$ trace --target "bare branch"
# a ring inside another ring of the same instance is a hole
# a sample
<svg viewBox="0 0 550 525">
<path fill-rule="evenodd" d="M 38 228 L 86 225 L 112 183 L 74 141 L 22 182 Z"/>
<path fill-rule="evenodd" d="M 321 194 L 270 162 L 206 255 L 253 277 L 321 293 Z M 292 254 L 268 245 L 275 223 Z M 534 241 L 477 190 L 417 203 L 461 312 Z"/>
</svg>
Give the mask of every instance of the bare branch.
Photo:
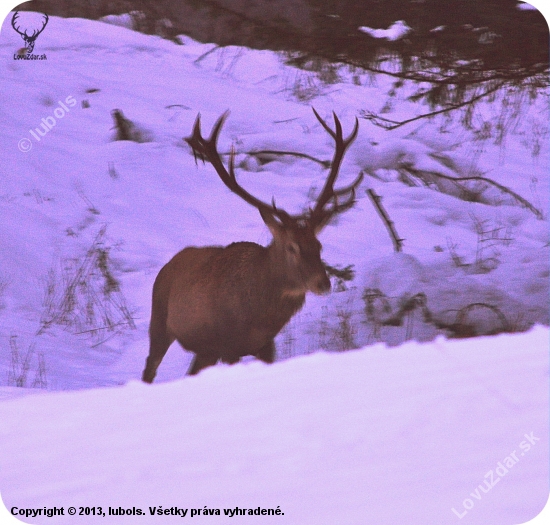
<svg viewBox="0 0 550 525">
<path fill-rule="evenodd" d="M 390 218 L 386 211 L 383 207 L 381 203 L 382 197 L 376 194 L 373 189 L 368 189 L 367 192 L 374 206 L 381 218 L 385 225 L 392 240 L 394 247 L 395 252 L 402 252 L 403 241 L 404 239 L 400 238 L 397 233 L 393 222 Z"/>
<path fill-rule="evenodd" d="M 331 162 L 328 160 L 321 160 L 307 154 L 297 152 L 278 150 L 253 150 L 255 151 L 242 152 L 251 156 L 268 155 L 293 156 L 299 158 L 303 158 L 317 163 L 321 165 L 324 169 L 330 167 Z M 223 155 L 229 155 L 227 154 L 222 154 Z"/>
<path fill-rule="evenodd" d="M 480 94 L 458 104 L 451 104 L 442 109 L 419 115 L 415 117 L 401 121 L 390 120 L 370 112 L 363 111 L 363 118 L 370 121 L 375 125 L 387 130 L 393 130 L 407 124 L 426 118 L 430 118 L 440 114 L 447 113 L 475 103 L 487 96 L 495 92 L 504 87 L 505 82 L 501 82 Z"/>
<path fill-rule="evenodd" d="M 430 175 L 457 183 L 464 181 L 481 181 L 491 185 L 497 188 L 503 192 L 509 195 L 521 205 L 529 210 L 541 221 L 544 217 L 542 211 L 537 208 L 524 198 L 509 188 L 486 177 L 480 176 L 458 177 L 454 177 L 435 172 L 430 172 Z M 405 168 L 412 174 L 417 177 L 421 177 L 418 172 L 410 167 Z"/>
</svg>

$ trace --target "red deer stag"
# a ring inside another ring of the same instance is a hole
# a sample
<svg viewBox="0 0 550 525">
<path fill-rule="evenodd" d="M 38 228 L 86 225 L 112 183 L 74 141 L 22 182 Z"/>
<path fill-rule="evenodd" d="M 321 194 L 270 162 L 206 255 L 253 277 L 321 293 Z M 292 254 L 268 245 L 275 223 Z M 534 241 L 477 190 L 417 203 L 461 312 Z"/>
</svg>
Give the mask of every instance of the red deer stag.
<svg viewBox="0 0 550 525">
<path fill-rule="evenodd" d="M 217 150 L 217 139 L 228 113 L 221 115 L 215 124 L 208 141 L 201 135 L 200 113 L 196 119 L 191 137 L 185 139 L 196 154 L 210 162 L 223 182 L 231 191 L 256 208 L 274 237 L 268 248 L 251 242 L 237 242 L 225 247 L 189 247 L 176 254 L 160 271 L 154 283 L 150 329 L 150 350 L 142 377 L 143 382 L 152 383 L 163 357 L 175 339 L 185 349 L 196 354 L 189 374 L 193 375 L 219 361 L 230 364 L 236 363 L 242 356 L 251 355 L 267 363 L 273 363 L 275 356 L 274 338 L 304 303 L 307 290 L 319 295 L 330 291 L 330 282 L 320 256 L 321 245 L 316 236 L 333 216 L 351 207 L 355 201 L 355 190 L 361 180 L 362 174 L 348 187 L 334 191 L 334 186 L 344 154 L 358 132 L 357 118 L 352 133 L 344 140 L 339 119 L 334 115 L 335 131 L 314 111 L 316 117 L 335 142 L 335 151 L 329 174 L 314 207 L 304 214 L 292 216 L 275 206 L 264 203 L 249 193 L 237 183 L 234 168 L 234 152 L 232 148 L 227 170 Z"/>
</svg>

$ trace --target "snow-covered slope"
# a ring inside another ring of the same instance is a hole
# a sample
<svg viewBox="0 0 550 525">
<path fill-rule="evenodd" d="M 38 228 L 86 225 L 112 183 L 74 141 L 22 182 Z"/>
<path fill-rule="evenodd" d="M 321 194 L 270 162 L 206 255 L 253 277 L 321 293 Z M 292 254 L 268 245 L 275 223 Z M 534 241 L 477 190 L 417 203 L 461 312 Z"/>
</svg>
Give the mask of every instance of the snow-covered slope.
<svg viewBox="0 0 550 525">
<path fill-rule="evenodd" d="M 358 86 L 344 70 L 339 83 L 324 85 L 311 74 L 288 68 L 274 53 L 235 48 L 217 49 L 185 39 L 184 46 L 96 21 L 51 18 L 35 49 L 47 54 L 47 61 L 13 60 L 20 38 L 5 21 L 0 44 L 3 53 L 0 136 L 3 151 L 0 220 L 3 225 L 0 258 L 0 377 L 14 376 L 11 360 L 16 352 L 21 360 L 33 349 L 26 384 L 32 384 L 39 369 L 45 370 L 48 388 L 60 389 L 119 384 L 139 376 L 146 352 L 151 287 L 156 273 L 170 257 L 186 245 L 225 244 L 242 239 L 266 244 L 271 239 L 256 210 L 228 192 L 209 165 L 197 167 L 182 137 L 189 135 L 196 114 L 201 111 L 205 133 L 223 110 L 232 110 L 219 140 L 222 153 L 236 144 L 239 181 L 254 194 L 296 213 L 310 203 L 311 187 L 320 188 L 326 172 L 314 161 L 288 156 L 264 164 L 246 153 L 266 149 L 289 150 L 329 161 L 334 146 L 309 109 L 313 104 L 327 119 L 335 109 L 348 133 L 359 109 L 379 109 L 389 82 L 384 77 Z M 540 155 L 532 160 L 525 143 L 538 137 L 527 132 L 547 126 L 539 106 L 525 104 L 522 126 L 508 136 L 506 148 L 474 139 L 458 126 L 442 133 L 436 122 L 388 134 L 361 118 L 359 136 L 341 167 L 341 185 L 354 179 L 360 169 L 368 175 L 358 193 L 359 203 L 322 232 L 323 258 L 333 266 L 353 265 L 356 277 L 347 290 L 325 298 L 308 297 L 306 305 L 277 340 L 281 357 L 322 349 L 358 347 L 380 340 L 396 345 L 407 339 L 427 340 L 442 332 L 423 320 L 418 309 L 405 316 L 402 327 L 383 324 L 407 300 L 421 292 L 438 324 L 452 325 L 459 316 L 472 334 L 525 329 L 535 323 L 548 323 L 548 223 L 503 195 L 483 191 L 487 204 L 462 201 L 434 175 L 457 176 L 484 173 L 518 193 L 546 214 L 548 147 L 542 142 Z M 384 226 L 364 190 L 375 189 L 404 241 L 404 254 L 395 254 Z M 143 142 L 114 141 L 112 110 L 118 109 L 132 121 Z M 159 370 L 158 380 L 182 377 L 190 358 L 174 347 Z M 101 300 L 105 279 L 100 266 L 101 255 L 108 260 L 108 271 L 120 285 L 120 292 Z M 317 89 L 307 103 L 299 102 L 304 74 Z M 67 297 L 68 282 L 78 283 L 82 261 L 89 288 L 73 286 L 74 296 Z M 418 186 L 411 187 L 401 182 L 414 172 Z M 404 102 L 397 108 L 402 115 L 412 108 Z M 463 310 L 472 304 L 482 304 L 473 312 Z M 114 333 L 102 328 L 110 323 L 117 326 Z M 486 114 L 497 111 L 488 104 Z"/>
<path fill-rule="evenodd" d="M 149 517 L 108 517 L 108 523 L 154 523 L 148 507 L 190 509 L 220 509 L 220 515 L 194 516 L 210 523 L 226 523 L 225 509 L 281 509 L 283 516 L 233 516 L 238 523 L 282 523 L 295 525 L 448 524 L 459 523 L 458 512 L 470 524 L 501 525 L 522 523 L 539 513 L 548 498 L 548 329 L 539 327 L 527 334 L 453 342 L 441 339 L 429 344 L 408 343 L 392 350 L 382 345 L 343 354 L 319 353 L 268 366 L 258 362 L 212 368 L 193 378 L 151 386 L 133 381 L 122 387 L 33 395 L 0 403 L 0 488 L 7 508 L 72 507 L 139 508 Z M 97 523 L 98 516 L 57 517 L 55 523 Z M 181 517 L 164 516 L 163 523 L 178 523 Z M 50 523 L 47 518 L 35 517 L 29 523 Z"/>
</svg>

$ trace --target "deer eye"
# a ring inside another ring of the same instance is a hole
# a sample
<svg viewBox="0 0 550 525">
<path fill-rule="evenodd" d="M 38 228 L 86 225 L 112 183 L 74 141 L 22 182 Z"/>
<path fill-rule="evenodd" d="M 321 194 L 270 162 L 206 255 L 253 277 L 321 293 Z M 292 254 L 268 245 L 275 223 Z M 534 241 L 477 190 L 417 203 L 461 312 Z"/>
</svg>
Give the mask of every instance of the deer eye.
<svg viewBox="0 0 550 525">
<path fill-rule="evenodd" d="M 292 243 L 287 244 L 287 252 L 293 255 L 298 255 L 300 251 L 299 246 L 295 243 L 292 242 Z"/>
</svg>

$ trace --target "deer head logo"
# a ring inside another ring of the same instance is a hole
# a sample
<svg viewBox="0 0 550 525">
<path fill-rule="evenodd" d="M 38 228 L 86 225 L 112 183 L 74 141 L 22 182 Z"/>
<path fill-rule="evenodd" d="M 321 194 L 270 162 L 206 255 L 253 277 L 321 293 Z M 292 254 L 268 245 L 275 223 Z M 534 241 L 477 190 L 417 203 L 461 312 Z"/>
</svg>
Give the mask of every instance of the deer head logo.
<svg viewBox="0 0 550 525">
<path fill-rule="evenodd" d="M 19 15 L 19 11 L 16 11 L 12 18 L 11 24 L 15 31 L 21 35 L 25 43 L 27 53 L 32 53 L 34 48 L 35 42 L 39 34 L 43 31 L 47 24 L 49 19 L 48 15 L 44 13 L 42 27 L 39 29 L 35 29 L 31 35 L 27 34 L 27 30 L 21 32 L 18 22 Z"/>
</svg>

